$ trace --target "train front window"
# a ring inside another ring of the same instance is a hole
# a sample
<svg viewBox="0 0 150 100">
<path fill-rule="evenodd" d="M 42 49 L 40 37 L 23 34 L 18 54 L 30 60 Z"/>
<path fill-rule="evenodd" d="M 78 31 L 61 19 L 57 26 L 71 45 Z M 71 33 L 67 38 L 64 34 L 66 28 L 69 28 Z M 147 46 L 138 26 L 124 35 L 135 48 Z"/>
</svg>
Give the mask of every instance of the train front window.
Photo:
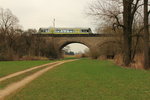
<svg viewBox="0 0 150 100">
<path fill-rule="evenodd" d="M 42 28 L 40 31 L 41 32 L 43 32 Z"/>
<path fill-rule="evenodd" d="M 44 30 L 43 28 L 43 32 L 46 32 L 45 28 Z"/>
<path fill-rule="evenodd" d="M 80 31 L 84 33 L 86 33 L 90 31 L 88 30 L 83 29 L 83 30 Z"/>
</svg>

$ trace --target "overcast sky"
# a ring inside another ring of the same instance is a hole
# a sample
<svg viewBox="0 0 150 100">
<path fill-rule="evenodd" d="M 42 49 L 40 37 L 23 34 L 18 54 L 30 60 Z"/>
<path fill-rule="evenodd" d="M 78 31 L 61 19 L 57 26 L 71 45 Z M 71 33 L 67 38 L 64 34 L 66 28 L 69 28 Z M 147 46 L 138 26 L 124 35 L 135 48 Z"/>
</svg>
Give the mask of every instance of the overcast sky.
<svg viewBox="0 0 150 100">
<path fill-rule="evenodd" d="M 90 18 L 86 16 L 85 11 L 87 7 L 88 3 L 92 2 L 92 0 L 0 0 L 0 7 L 4 8 L 9 8 L 12 12 L 13 14 L 17 16 L 20 22 L 20 23 L 25 30 L 29 28 L 34 28 L 38 29 L 41 27 L 47 27 L 52 26 L 52 22 L 55 17 L 56 21 L 56 27 L 92 27 L 90 28 L 94 29 L 92 22 Z M 79 51 L 83 50 L 84 47 L 75 45 L 74 47 L 73 45 L 74 50 L 76 47 L 76 52 Z M 80 48 L 82 49 L 79 49 Z"/>
<path fill-rule="evenodd" d="M 13 13 L 15 15 L 19 18 L 20 22 L 24 29 L 32 28 L 36 28 L 37 29 L 40 27 L 47 27 L 52 26 L 52 22 L 55 17 L 56 21 L 56 27 L 92 27 L 90 19 L 86 16 L 85 12 L 84 12 L 87 6 L 87 4 L 91 2 L 93 0 L 0 0 L 0 7 L 5 8 L 9 8 Z"/>
</svg>

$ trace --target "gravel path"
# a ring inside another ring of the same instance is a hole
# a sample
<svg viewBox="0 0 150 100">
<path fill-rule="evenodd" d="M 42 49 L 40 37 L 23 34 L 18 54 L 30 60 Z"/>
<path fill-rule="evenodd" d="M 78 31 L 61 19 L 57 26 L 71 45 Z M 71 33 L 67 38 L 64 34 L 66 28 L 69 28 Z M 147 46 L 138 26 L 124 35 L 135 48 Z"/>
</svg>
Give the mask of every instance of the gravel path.
<svg viewBox="0 0 150 100">
<path fill-rule="evenodd" d="M 61 61 L 57 61 L 57 62 L 50 63 L 38 66 L 34 67 L 21 71 L 8 75 L 1 78 L 0 77 L 0 82 L 1 82 L 10 78 L 20 75 L 33 70 L 47 66 L 49 66 L 57 63 Z"/>
<path fill-rule="evenodd" d="M 29 83 L 44 73 L 53 68 L 64 63 L 74 61 L 76 60 L 67 60 L 65 61 L 61 61 L 53 63 L 54 64 L 51 63 L 48 67 L 41 70 L 31 75 L 26 77 L 20 81 L 10 84 L 10 85 L 2 90 L 0 90 L 0 100 L 4 100 L 5 97 L 10 95 L 11 94 L 16 92 L 17 90 L 22 88 Z"/>
</svg>

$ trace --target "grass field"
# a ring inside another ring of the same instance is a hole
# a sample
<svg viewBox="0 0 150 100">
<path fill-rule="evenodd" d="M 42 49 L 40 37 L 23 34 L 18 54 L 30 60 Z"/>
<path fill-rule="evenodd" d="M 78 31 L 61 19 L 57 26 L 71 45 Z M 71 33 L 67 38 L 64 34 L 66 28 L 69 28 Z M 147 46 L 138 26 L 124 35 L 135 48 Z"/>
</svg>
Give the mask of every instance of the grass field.
<svg viewBox="0 0 150 100">
<path fill-rule="evenodd" d="M 17 93 L 6 99 L 11 100 L 149 100 L 150 96 L 150 72 L 148 71 L 123 68 L 122 68 L 115 65 L 111 62 L 107 61 L 101 61 L 95 60 L 84 59 L 73 62 L 67 63 L 53 69 L 42 75 L 42 76 L 35 80 Z"/>
<path fill-rule="evenodd" d="M 0 77 L 2 77 L 12 73 L 27 69 L 32 67 L 44 64 L 52 62 L 53 61 L 1 61 L 0 64 Z"/>
</svg>

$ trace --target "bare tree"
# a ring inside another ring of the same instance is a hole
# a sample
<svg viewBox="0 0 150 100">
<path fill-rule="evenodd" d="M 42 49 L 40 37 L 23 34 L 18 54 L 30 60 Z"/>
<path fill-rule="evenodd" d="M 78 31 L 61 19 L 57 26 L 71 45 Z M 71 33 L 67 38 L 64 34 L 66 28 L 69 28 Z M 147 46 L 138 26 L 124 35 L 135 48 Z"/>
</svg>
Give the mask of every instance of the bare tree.
<svg viewBox="0 0 150 100">
<path fill-rule="evenodd" d="M 12 13 L 9 9 L 6 9 L 0 8 L 0 28 L 3 33 L 3 34 L 7 34 L 7 35 L 11 34 L 11 30 L 14 29 L 18 28 L 18 22 L 19 22 L 18 18 L 14 15 Z"/>
<path fill-rule="evenodd" d="M 116 29 L 122 29 L 123 31 L 123 53 L 124 65 L 127 66 L 131 63 L 134 57 L 135 52 L 134 47 L 132 42 L 133 42 L 133 24 L 134 20 L 136 20 L 135 17 L 136 13 L 139 13 L 138 10 L 143 4 L 140 4 L 141 0 L 117 0 L 105 1 L 102 3 L 98 0 L 97 3 L 91 5 L 90 8 L 90 15 L 98 16 L 98 18 L 105 20 L 105 23 L 112 24 L 114 30 L 116 31 Z M 138 38 L 137 40 L 139 40 Z M 116 6 L 117 5 L 119 6 Z"/>
<path fill-rule="evenodd" d="M 9 9 L 6 9 L 0 8 L 0 27 L 1 35 L 3 38 L 3 43 L 5 44 L 3 48 L 6 50 L 2 52 L 8 52 L 6 53 L 10 59 L 13 54 L 13 46 L 15 41 L 15 37 L 16 38 L 14 34 L 16 33 L 18 26 L 19 28 L 18 22 L 19 22 L 18 18 L 14 15 L 12 13 Z"/>
<path fill-rule="evenodd" d="M 120 3 L 120 0 L 111 0 L 105 1 L 107 0 L 103 1 L 105 0 L 97 0 L 97 1 L 93 3 L 90 5 L 89 6 L 89 10 L 87 11 L 87 15 L 90 15 L 95 17 L 97 22 L 100 22 L 104 25 L 112 25 L 114 27 L 122 27 L 122 3 Z M 117 5 L 119 6 L 116 6 Z M 103 20 L 100 20 L 101 19 Z"/>
</svg>

